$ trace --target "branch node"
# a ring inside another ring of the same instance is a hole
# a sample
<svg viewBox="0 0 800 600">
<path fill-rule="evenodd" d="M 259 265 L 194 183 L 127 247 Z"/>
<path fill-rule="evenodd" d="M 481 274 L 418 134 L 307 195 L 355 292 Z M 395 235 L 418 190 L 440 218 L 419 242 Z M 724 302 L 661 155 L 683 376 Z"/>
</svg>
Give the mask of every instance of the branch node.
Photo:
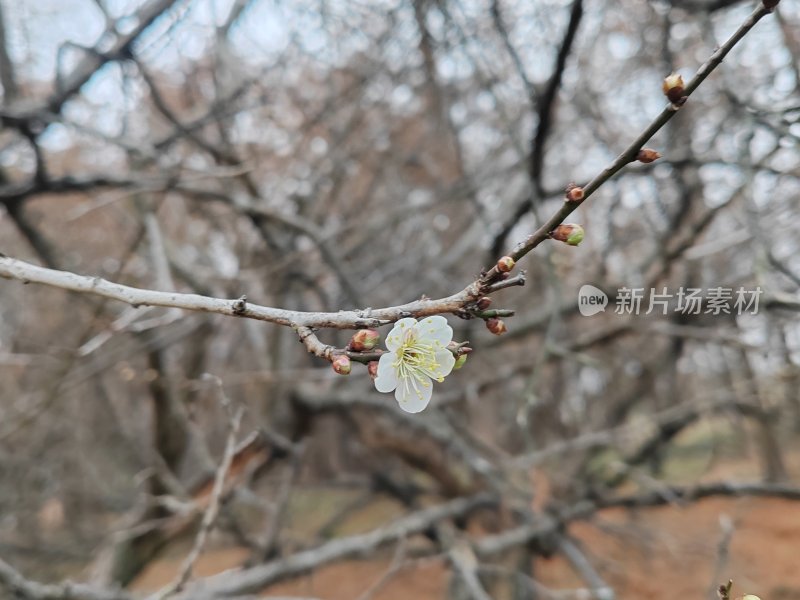
<svg viewBox="0 0 800 600">
<path fill-rule="evenodd" d="M 247 299 L 246 295 L 243 295 L 233 302 L 232 307 L 232 313 L 237 316 L 243 316 L 246 312 L 246 303 Z"/>
<path fill-rule="evenodd" d="M 497 282 L 488 286 L 487 293 L 492 293 L 509 287 L 520 286 L 524 286 L 526 283 L 526 271 L 521 271 L 518 275 L 502 281 Z"/>
</svg>

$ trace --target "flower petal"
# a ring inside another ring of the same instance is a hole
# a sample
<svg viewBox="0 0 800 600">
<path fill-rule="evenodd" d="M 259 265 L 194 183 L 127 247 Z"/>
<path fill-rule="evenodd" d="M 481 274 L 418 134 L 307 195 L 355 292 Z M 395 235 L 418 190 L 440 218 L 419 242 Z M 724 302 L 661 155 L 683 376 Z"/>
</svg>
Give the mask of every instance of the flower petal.
<svg viewBox="0 0 800 600">
<path fill-rule="evenodd" d="M 409 413 L 417 413 L 422 411 L 429 404 L 432 393 L 432 383 L 426 376 L 420 380 L 414 377 L 408 377 L 399 381 L 399 385 L 395 391 L 395 396 L 402 410 Z"/>
<path fill-rule="evenodd" d="M 452 353 L 446 349 L 435 351 L 434 355 L 436 364 L 436 368 L 434 369 L 423 368 L 424 372 L 430 377 L 435 380 L 441 382 L 446 376 L 450 374 L 455 364 L 456 360 Z"/>
<path fill-rule="evenodd" d="M 402 345 L 404 332 L 416 324 L 416 320 L 412 318 L 403 318 L 396 322 L 393 328 L 388 335 L 385 342 L 387 349 L 393 352 L 397 350 Z"/>
<path fill-rule="evenodd" d="M 397 373 L 393 365 L 396 357 L 393 351 L 385 354 L 381 355 L 378 366 L 377 375 L 374 381 L 377 391 L 385 393 L 393 391 L 398 385 Z"/>
<path fill-rule="evenodd" d="M 430 341 L 434 346 L 435 350 L 446 347 L 452 340 L 453 331 L 444 317 L 437 314 L 436 316 L 426 317 L 417 322 L 415 326 L 420 333 L 420 339 Z"/>
</svg>

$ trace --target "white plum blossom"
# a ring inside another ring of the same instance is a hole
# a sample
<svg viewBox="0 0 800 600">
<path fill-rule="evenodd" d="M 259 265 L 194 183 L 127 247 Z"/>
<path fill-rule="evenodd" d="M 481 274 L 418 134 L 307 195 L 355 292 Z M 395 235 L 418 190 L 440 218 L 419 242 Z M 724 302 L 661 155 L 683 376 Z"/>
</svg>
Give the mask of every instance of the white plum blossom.
<svg viewBox="0 0 800 600">
<path fill-rule="evenodd" d="M 441 382 L 452 371 L 456 359 L 447 347 L 454 333 L 443 316 L 431 316 L 417 321 L 412 318 L 405 318 L 397 321 L 386 339 L 386 346 L 389 351 L 380 357 L 375 384 L 377 390 L 384 393 L 393 391 L 402 410 L 411 413 L 421 412 L 428 404 L 432 394 L 432 379 Z"/>
</svg>

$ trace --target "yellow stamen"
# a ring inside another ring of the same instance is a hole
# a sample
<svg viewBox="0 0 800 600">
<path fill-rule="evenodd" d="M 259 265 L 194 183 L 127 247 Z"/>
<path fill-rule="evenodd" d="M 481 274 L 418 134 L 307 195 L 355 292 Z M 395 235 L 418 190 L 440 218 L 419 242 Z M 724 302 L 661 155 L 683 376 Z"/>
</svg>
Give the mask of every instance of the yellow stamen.
<svg viewBox="0 0 800 600">
<path fill-rule="evenodd" d="M 434 378 L 441 382 L 444 378 L 439 374 L 441 367 L 436 360 L 434 344 L 426 343 L 419 340 L 418 332 L 414 328 L 403 331 L 403 339 L 400 346 L 395 353 L 396 358 L 392 365 L 396 370 L 399 379 L 410 379 L 412 385 L 417 394 L 421 396 L 416 383 L 420 383 L 424 386 L 429 385 L 428 378 Z"/>
</svg>

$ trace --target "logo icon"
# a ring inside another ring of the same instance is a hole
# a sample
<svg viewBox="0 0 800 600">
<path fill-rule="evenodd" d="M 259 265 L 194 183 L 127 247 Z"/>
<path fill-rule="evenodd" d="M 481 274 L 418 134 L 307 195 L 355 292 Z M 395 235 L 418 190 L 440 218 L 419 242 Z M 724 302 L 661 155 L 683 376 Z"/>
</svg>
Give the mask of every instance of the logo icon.
<svg viewBox="0 0 800 600">
<path fill-rule="evenodd" d="M 592 316 L 600 312 L 604 312 L 609 300 L 607 295 L 601 289 L 589 284 L 585 284 L 580 288 L 578 296 L 578 306 L 580 313 L 584 316 Z"/>
</svg>

